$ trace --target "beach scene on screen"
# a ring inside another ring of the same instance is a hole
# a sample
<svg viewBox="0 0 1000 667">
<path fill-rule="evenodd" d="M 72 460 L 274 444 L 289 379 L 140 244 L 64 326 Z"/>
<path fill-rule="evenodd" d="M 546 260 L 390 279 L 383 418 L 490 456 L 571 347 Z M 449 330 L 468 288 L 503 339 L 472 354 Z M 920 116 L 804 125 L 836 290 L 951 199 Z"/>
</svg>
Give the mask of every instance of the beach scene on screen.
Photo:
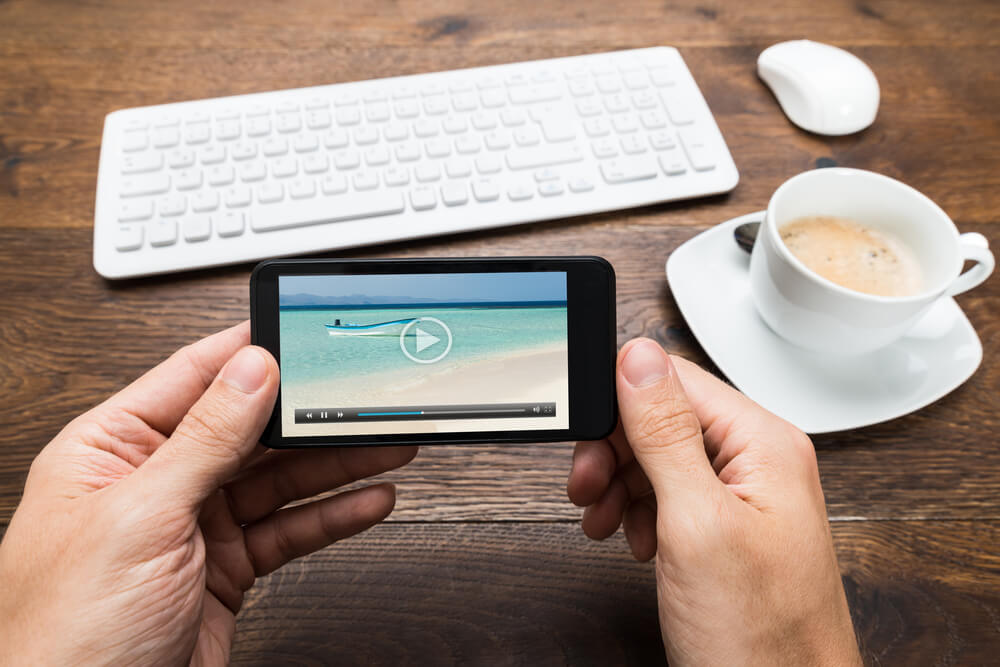
<svg viewBox="0 0 1000 667">
<path fill-rule="evenodd" d="M 279 346 L 281 373 L 282 435 L 297 436 L 567 429 L 569 422 L 566 274 L 562 272 L 508 273 L 288 276 L 279 277 Z M 347 423 L 295 423 L 295 409 L 331 410 L 375 406 L 415 406 L 534 403 L 555 403 L 554 416 L 424 420 L 371 421 Z"/>
</svg>

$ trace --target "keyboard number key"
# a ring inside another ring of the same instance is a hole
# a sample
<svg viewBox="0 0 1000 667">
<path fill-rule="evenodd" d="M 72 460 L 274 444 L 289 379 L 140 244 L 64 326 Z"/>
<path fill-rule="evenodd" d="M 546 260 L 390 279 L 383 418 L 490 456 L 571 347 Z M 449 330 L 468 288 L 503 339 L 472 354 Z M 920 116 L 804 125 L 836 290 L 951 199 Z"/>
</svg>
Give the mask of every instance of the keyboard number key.
<svg viewBox="0 0 1000 667">
<path fill-rule="evenodd" d="M 143 225 L 132 224 L 130 225 L 120 225 L 115 232 L 114 244 L 116 249 L 121 252 L 125 252 L 137 250 L 142 247 L 143 239 Z"/>
</svg>

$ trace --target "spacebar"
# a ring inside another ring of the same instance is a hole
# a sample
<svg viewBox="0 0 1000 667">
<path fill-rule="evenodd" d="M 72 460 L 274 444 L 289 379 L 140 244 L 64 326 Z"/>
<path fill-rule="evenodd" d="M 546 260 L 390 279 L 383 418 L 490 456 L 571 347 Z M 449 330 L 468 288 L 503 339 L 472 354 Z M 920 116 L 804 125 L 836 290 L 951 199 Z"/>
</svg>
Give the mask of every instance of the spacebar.
<svg viewBox="0 0 1000 667">
<path fill-rule="evenodd" d="M 397 214 L 402 213 L 405 209 L 404 198 L 400 192 L 375 191 L 328 198 L 259 206 L 251 215 L 251 228 L 257 232 L 262 232 L 295 227 Z"/>
</svg>

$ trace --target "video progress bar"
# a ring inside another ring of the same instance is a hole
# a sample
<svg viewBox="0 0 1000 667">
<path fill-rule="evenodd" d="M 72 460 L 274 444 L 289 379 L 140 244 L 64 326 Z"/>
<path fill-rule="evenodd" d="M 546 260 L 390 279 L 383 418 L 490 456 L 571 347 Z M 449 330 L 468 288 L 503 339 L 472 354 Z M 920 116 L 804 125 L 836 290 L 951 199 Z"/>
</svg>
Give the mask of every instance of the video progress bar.
<svg viewBox="0 0 1000 667">
<path fill-rule="evenodd" d="M 462 405 L 386 406 L 346 408 L 318 408 L 294 409 L 294 420 L 296 424 L 377 421 L 401 421 L 424 420 L 503 418 L 549 417 L 556 416 L 556 403 L 481 404 Z"/>
</svg>

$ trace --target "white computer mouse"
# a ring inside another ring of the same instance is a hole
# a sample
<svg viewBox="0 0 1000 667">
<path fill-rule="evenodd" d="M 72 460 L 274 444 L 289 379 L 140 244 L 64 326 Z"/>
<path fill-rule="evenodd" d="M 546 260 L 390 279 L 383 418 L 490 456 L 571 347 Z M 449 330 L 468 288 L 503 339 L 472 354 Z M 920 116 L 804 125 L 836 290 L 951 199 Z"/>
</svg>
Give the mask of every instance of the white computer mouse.
<svg viewBox="0 0 1000 667">
<path fill-rule="evenodd" d="M 844 135 L 857 132 L 871 125 L 876 116 L 880 98 L 880 89 L 874 73 L 864 62 L 854 55 L 837 47 L 808 40 L 797 40 L 778 43 L 764 50 L 758 58 L 758 76 L 770 87 L 787 117 L 796 125 L 811 132 L 827 135 Z"/>
</svg>

